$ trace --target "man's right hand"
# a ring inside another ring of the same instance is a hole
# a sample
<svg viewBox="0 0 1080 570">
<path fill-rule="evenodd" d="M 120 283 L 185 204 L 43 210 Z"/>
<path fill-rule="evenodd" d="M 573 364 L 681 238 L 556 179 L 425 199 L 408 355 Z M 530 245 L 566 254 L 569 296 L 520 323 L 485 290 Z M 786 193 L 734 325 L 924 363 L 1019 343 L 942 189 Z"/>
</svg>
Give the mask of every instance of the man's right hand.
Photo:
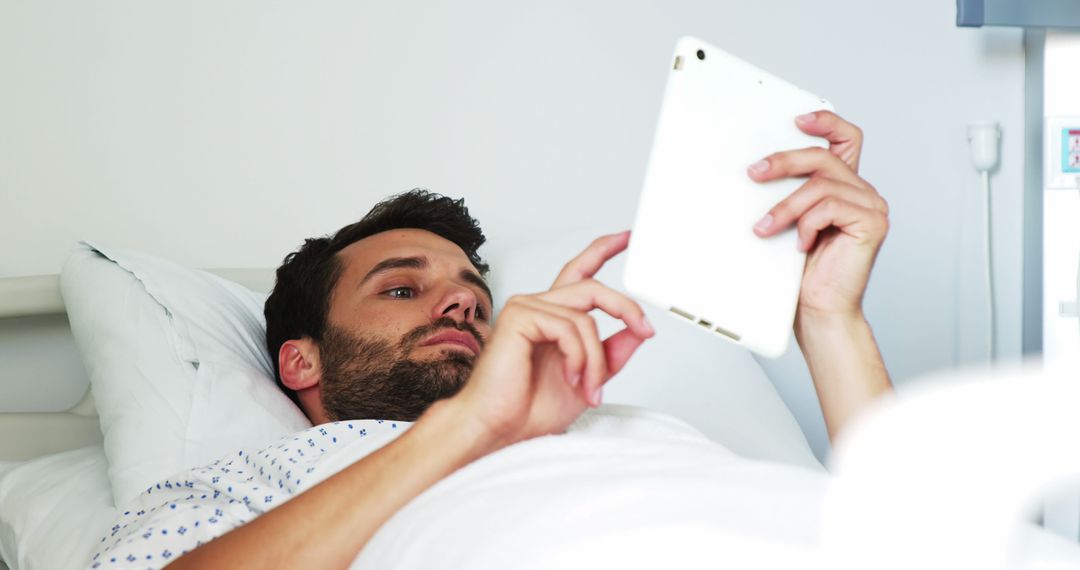
<svg viewBox="0 0 1080 570">
<path fill-rule="evenodd" d="M 600 405 L 602 386 L 624 366 L 642 342 L 654 334 L 640 306 L 630 298 L 605 286 L 592 278 L 606 261 L 626 248 L 629 233 L 600 237 L 566 266 L 550 290 L 543 293 L 513 296 L 505 305 L 465 388 L 447 403 L 464 407 L 467 416 L 475 417 L 490 435 L 495 449 L 534 437 L 563 432 L 587 407 Z M 603 341 L 599 337 L 595 321 L 588 313 L 596 308 L 626 323 L 626 329 Z"/>
</svg>

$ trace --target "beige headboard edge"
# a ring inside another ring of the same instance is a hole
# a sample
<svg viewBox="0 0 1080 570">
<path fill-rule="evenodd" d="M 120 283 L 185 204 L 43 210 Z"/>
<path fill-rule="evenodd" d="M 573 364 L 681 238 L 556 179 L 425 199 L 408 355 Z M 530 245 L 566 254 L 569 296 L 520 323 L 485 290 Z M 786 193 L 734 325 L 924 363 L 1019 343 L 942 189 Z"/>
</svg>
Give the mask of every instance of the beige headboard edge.
<svg viewBox="0 0 1080 570">
<path fill-rule="evenodd" d="M 25 460 L 40 456 L 83 447 L 102 442 L 102 437 L 98 417 L 94 411 L 92 395 L 88 392 L 76 406 L 65 412 L 51 413 L 0 413 L 0 459 L 11 461 Z"/>
</svg>

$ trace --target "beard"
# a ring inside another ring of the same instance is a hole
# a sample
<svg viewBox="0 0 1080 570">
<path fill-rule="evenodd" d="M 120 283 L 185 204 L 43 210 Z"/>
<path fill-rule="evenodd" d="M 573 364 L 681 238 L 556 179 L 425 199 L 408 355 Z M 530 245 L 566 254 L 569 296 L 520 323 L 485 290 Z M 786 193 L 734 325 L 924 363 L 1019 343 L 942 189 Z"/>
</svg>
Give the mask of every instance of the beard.
<svg viewBox="0 0 1080 570">
<path fill-rule="evenodd" d="M 331 421 L 351 419 L 377 419 L 414 421 L 436 401 L 453 396 L 464 386 L 475 364 L 476 356 L 447 348 L 436 358 L 429 360 L 413 360 L 408 357 L 417 343 L 439 330 L 450 328 L 460 330 L 473 335 L 482 348 L 483 341 L 474 326 L 468 323 L 459 323 L 449 318 L 442 318 L 407 333 L 397 344 L 379 337 L 355 334 L 335 326 L 329 325 L 319 348 L 322 365 L 321 393 L 323 406 Z"/>
</svg>

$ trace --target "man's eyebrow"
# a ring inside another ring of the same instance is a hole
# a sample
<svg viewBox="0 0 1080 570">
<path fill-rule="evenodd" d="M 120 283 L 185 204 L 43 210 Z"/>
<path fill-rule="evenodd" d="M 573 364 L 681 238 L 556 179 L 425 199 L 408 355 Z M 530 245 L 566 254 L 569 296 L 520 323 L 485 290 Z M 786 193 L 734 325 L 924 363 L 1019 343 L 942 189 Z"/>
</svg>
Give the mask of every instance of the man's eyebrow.
<svg viewBox="0 0 1080 570">
<path fill-rule="evenodd" d="M 397 269 L 425 269 L 429 264 L 425 257 L 394 257 L 379 262 L 370 270 L 358 284 L 358 288 L 379 275 Z M 480 289 L 487 295 L 489 303 L 493 303 L 493 295 L 485 280 L 476 273 L 467 269 L 462 269 L 458 277 Z"/>
<path fill-rule="evenodd" d="M 380 274 L 388 272 L 392 270 L 404 268 L 413 269 L 423 269 L 427 267 L 428 263 L 426 259 L 422 257 L 395 257 L 386 259 L 376 264 L 364 277 L 358 284 L 358 288 L 362 286 L 373 278 Z"/>
</svg>

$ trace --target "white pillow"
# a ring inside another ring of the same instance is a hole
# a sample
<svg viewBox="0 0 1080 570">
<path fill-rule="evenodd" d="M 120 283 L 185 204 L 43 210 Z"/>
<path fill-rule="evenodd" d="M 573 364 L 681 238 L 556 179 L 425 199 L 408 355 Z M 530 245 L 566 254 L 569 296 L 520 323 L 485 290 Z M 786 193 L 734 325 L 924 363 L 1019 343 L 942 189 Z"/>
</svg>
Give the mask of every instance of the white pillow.
<svg viewBox="0 0 1080 570">
<path fill-rule="evenodd" d="M 109 461 L 109 478 L 117 507 L 127 504 L 150 484 L 183 470 L 211 462 L 241 447 L 260 447 L 286 435 L 311 426 L 304 414 L 274 385 L 272 365 L 265 347 L 262 307 L 265 296 L 208 273 L 190 269 L 147 255 L 104 248 L 83 242 L 68 258 L 61 274 L 61 287 L 72 331 L 87 369 L 104 439 L 104 449 Z"/>
<path fill-rule="evenodd" d="M 11 567 L 19 570 L 85 568 L 94 549 L 117 514 L 106 473 L 107 463 L 101 446 L 92 446 L 19 463 L 15 468 L 0 471 L 0 555 Z"/>
<path fill-rule="evenodd" d="M 647 316 L 658 333 L 638 350 L 623 370 L 604 389 L 604 402 L 630 404 L 662 411 L 685 420 L 714 440 L 743 456 L 823 469 L 813 454 L 797 422 L 766 375 L 747 350 L 695 330 L 688 324 L 650 305 L 642 304 Z M 564 265 L 604 232 L 599 229 L 561 233 L 543 241 L 506 250 L 491 259 L 491 280 L 497 307 L 513 294 L 538 292 L 548 289 Z M 596 278 L 609 287 L 623 292 L 622 279 L 625 254 L 608 262 Z M 601 335 L 606 336 L 621 330 L 625 325 L 598 311 L 594 312 Z"/>
</svg>

